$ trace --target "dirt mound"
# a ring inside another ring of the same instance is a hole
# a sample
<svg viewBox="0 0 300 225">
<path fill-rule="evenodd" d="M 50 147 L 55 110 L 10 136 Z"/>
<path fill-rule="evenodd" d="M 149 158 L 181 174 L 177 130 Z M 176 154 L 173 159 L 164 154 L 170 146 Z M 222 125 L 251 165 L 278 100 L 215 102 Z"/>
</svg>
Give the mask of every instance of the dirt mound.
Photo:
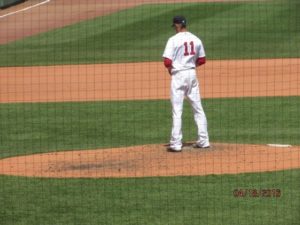
<svg viewBox="0 0 300 225">
<path fill-rule="evenodd" d="M 289 147 L 281 148 L 264 145 L 226 144 L 215 143 L 209 150 L 193 149 L 190 144 L 186 145 L 183 151 L 179 153 L 168 152 L 165 145 L 147 145 L 122 148 L 74 151 L 40 154 L 9 158 L 0 161 L 0 174 L 11 175 L 37 177 L 70 178 L 117 177 L 143 177 L 166 176 L 187 176 L 217 174 L 234 174 L 250 172 L 259 172 L 272 171 L 296 168 L 300 168 L 300 147 Z"/>
</svg>

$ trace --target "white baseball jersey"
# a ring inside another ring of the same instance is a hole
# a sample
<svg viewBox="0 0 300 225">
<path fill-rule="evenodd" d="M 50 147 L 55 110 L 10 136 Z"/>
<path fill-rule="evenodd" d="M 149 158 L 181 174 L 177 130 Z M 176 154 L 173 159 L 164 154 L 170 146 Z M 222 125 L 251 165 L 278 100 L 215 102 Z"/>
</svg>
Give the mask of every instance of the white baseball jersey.
<svg viewBox="0 0 300 225">
<path fill-rule="evenodd" d="M 189 32 L 180 32 L 170 38 L 169 39 L 165 48 L 163 55 L 164 58 L 167 58 L 172 60 L 172 72 L 175 72 L 185 70 L 192 69 L 196 67 L 196 60 L 200 57 L 205 57 L 205 53 L 204 48 L 202 42 L 198 37 L 193 34 Z"/>
</svg>

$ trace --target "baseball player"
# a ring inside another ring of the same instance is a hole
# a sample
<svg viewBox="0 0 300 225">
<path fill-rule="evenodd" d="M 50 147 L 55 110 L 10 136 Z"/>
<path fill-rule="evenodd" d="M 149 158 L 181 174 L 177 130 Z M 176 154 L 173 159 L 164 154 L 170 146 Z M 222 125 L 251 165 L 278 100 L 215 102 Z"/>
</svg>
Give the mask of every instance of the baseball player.
<svg viewBox="0 0 300 225">
<path fill-rule="evenodd" d="M 172 129 L 169 151 L 176 152 L 182 151 L 182 116 L 184 96 L 188 99 L 192 107 L 194 115 L 194 119 L 198 130 L 198 135 L 196 143 L 192 146 L 195 148 L 210 148 L 209 138 L 207 130 L 207 120 L 201 103 L 199 85 L 196 74 L 196 67 L 205 64 L 206 59 L 205 56 L 205 52 L 201 40 L 187 30 L 187 22 L 184 16 L 175 16 L 173 19 L 173 26 L 177 34 L 168 39 L 163 55 L 165 68 L 167 68 L 171 77 L 171 93 L 172 115 Z"/>
</svg>

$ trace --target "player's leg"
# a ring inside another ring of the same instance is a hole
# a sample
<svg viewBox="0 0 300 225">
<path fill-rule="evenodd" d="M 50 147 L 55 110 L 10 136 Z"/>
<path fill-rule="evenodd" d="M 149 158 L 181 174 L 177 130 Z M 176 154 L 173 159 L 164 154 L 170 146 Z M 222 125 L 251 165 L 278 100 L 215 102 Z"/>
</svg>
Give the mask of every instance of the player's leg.
<svg viewBox="0 0 300 225">
<path fill-rule="evenodd" d="M 209 142 L 209 137 L 207 129 L 207 119 L 204 111 L 202 105 L 200 95 L 199 86 L 197 78 L 195 72 L 191 72 L 189 75 L 190 78 L 188 91 L 187 91 L 186 95 L 192 107 L 194 115 L 194 119 L 197 127 L 198 133 L 198 135 L 196 145 L 199 147 L 209 147 L 210 143 Z"/>
<path fill-rule="evenodd" d="M 178 72 L 176 75 L 172 75 L 171 86 L 171 94 L 172 114 L 172 127 L 170 143 L 170 147 L 175 150 L 181 150 L 182 146 L 182 112 L 183 110 L 184 92 L 182 80 L 182 76 Z"/>
</svg>

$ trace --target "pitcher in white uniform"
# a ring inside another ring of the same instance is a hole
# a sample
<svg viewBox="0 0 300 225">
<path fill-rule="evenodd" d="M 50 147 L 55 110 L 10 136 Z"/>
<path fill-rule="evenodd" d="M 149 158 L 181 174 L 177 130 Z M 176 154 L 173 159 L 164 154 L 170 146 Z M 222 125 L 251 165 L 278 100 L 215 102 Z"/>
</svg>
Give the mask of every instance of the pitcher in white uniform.
<svg viewBox="0 0 300 225">
<path fill-rule="evenodd" d="M 178 152 L 182 151 L 182 120 L 183 102 L 185 97 L 188 99 L 192 107 L 194 115 L 194 119 L 198 130 L 197 140 L 193 147 L 198 148 L 209 148 L 210 146 L 207 128 L 207 120 L 201 102 L 198 79 L 196 73 L 196 67 L 205 64 L 206 61 L 204 48 L 201 40 L 196 36 L 188 31 L 186 27 L 187 23 L 185 17 L 181 16 L 175 16 L 173 19 L 173 26 L 176 32 L 176 34 L 169 39 L 166 45 L 163 55 L 165 68 L 167 68 L 171 77 L 171 93 L 172 115 L 172 129 L 169 151 Z"/>
</svg>

